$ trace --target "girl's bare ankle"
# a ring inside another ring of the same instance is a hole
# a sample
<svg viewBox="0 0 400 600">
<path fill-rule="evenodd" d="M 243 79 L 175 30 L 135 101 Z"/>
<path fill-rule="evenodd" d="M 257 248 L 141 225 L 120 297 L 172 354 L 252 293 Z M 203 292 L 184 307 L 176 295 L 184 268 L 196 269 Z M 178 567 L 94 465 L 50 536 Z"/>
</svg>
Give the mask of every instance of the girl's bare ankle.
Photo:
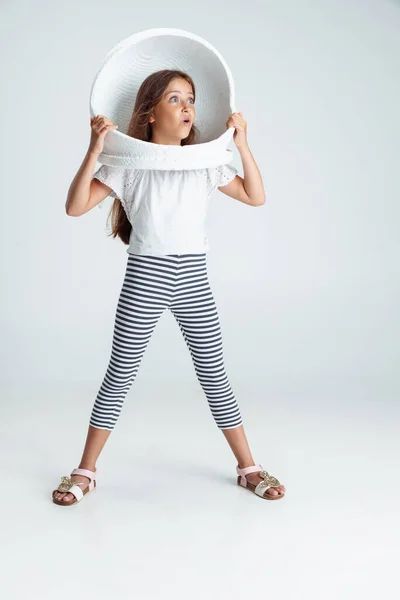
<svg viewBox="0 0 400 600">
<path fill-rule="evenodd" d="M 89 470 L 94 472 L 96 470 L 96 466 L 94 465 L 90 465 L 86 463 L 81 463 L 78 468 Z"/>
</svg>

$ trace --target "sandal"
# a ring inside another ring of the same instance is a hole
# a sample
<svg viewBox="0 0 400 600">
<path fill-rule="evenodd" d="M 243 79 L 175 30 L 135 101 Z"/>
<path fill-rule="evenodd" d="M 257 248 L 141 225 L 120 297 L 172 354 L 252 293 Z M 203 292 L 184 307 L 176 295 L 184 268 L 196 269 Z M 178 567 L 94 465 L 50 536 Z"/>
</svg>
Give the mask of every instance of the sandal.
<svg viewBox="0 0 400 600">
<path fill-rule="evenodd" d="M 93 471 L 81 468 L 76 468 L 71 472 L 70 477 L 64 476 L 61 477 L 61 482 L 56 490 L 53 490 L 52 497 L 53 495 L 53 503 L 64 506 L 69 506 L 78 502 L 82 499 L 84 495 L 93 490 L 96 486 L 97 469 Z M 54 498 L 54 493 L 57 492 L 67 492 L 73 494 L 74 498 L 68 501 L 61 500 Z M 82 482 L 76 482 L 71 479 L 72 475 L 81 475 L 89 478 L 90 480 L 89 484 Z M 87 485 L 82 491 L 81 485 Z"/>
<path fill-rule="evenodd" d="M 256 494 L 264 499 L 275 500 L 283 498 L 284 494 L 271 495 L 271 494 L 265 492 L 271 487 L 276 487 L 282 484 L 277 479 L 264 470 L 261 465 L 254 465 L 240 469 L 237 465 L 236 470 L 239 476 L 237 479 L 237 484 L 249 489 Z M 259 476 L 263 478 L 263 481 L 260 481 L 257 486 L 248 481 L 245 475 L 254 472 L 259 472 Z"/>
</svg>

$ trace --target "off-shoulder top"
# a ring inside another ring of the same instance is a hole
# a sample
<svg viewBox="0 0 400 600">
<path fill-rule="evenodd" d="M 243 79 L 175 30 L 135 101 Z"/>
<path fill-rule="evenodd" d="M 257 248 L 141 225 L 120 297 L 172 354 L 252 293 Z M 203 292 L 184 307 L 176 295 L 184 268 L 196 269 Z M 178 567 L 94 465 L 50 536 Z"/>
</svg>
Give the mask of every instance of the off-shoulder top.
<svg viewBox="0 0 400 600">
<path fill-rule="evenodd" d="M 92 176 L 111 188 L 110 196 L 119 198 L 132 227 L 127 253 L 134 254 L 163 255 L 170 254 L 201 253 L 209 251 L 209 245 L 205 227 L 206 213 L 211 193 L 218 187 L 226 185 L 239 173 L 230 163 L 214 167 L 190 170 L 169 170 L 135 169 L 103 165 Z M 101 207 L 104 201 L 97 206 Z"/>
</svg>

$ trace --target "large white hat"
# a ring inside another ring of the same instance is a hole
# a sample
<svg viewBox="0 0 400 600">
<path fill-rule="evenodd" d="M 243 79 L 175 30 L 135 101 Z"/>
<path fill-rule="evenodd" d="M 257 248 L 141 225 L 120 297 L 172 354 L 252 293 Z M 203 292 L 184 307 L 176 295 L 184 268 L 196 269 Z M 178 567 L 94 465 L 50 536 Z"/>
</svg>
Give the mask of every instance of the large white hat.
<svg viewBox="0 0 400 600">
<path fill-rule="evenodd" d="M 231 73 L 225 61 L 218 51 L 207 41 L 187 31 L 170 28 L 156 28 L 139 32 L 118 43 L 107 55 L 92 84 L 90 96 L 90 116 L 101 114 L 111 119 L 118 129 L 108 131 L 104 140 L 104 149 L 97 159 L 102 164 L 142 169 L 194 169 L 211 167 L 229 163 L 234 155 L 227 147 L 233 136 L 235 127 L 226 128 L 226 120 L 234 111 L 234 85 Z M 177 69 L 187 72 L 193 79 L 196 89 L 196 115 L 195 124 L 200 132 L 199 143 L 183 146 L 158 144 L 137 139 L 126 134 L 129 126 L 138 89 L 145 78 L 152 73 L 162 69 Z"/>
</svg>

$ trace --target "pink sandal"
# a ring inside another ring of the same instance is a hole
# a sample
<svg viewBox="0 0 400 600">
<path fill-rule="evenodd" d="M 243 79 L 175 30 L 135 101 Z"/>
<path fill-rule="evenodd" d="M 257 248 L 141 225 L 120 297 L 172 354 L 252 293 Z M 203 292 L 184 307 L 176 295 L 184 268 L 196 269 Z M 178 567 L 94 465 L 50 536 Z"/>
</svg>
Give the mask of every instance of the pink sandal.
<svg viewBox="0 0 400 600">
<path fill-rule="evenodd" d="M 256 494 L 264 499 L 275 500 L 280 499 L 284 497 L 284 493 L 280 493 L 276 495 L 271 495 L 270 493 L 266 493 L 269 488 L 281 485 L 278 479 L 269 474 L 263 469 L 261 465 L 255 465 L 243 468 L 241 469 L 237 464 L 236 469 L 239 476 L 237 479 L 237 484 L 249 489 Z M 264 479 L 256 486 L 246 479 L 245 475 L 253 472 L 259 472 L 259 476 Z"/>
<path fill-rule="evenodd" d="M 81 468 L 76 468 L 71 472 L 70 477 L 62 476 L 61 478 L 61 482 L 56 490 L 53 490 L 52 497 L 53 495 L 53 503 L 64 506 L 69 506 L 78 502 L 82 499 L 84 495 L 93 490 L 96 486 L 97 469 L 93 471 Z M 74 495 L 74 499 L 67 501 L 59 500 L 54 497 L 55 491 L 70 493 Z M 72 475 L 81 475 L 89 478 L 90 480 L 89 484 L 85 482 L 76 482 L 71 479 Z M 87 486 L 82 491 L 81 485 Z"/>
</svg>

